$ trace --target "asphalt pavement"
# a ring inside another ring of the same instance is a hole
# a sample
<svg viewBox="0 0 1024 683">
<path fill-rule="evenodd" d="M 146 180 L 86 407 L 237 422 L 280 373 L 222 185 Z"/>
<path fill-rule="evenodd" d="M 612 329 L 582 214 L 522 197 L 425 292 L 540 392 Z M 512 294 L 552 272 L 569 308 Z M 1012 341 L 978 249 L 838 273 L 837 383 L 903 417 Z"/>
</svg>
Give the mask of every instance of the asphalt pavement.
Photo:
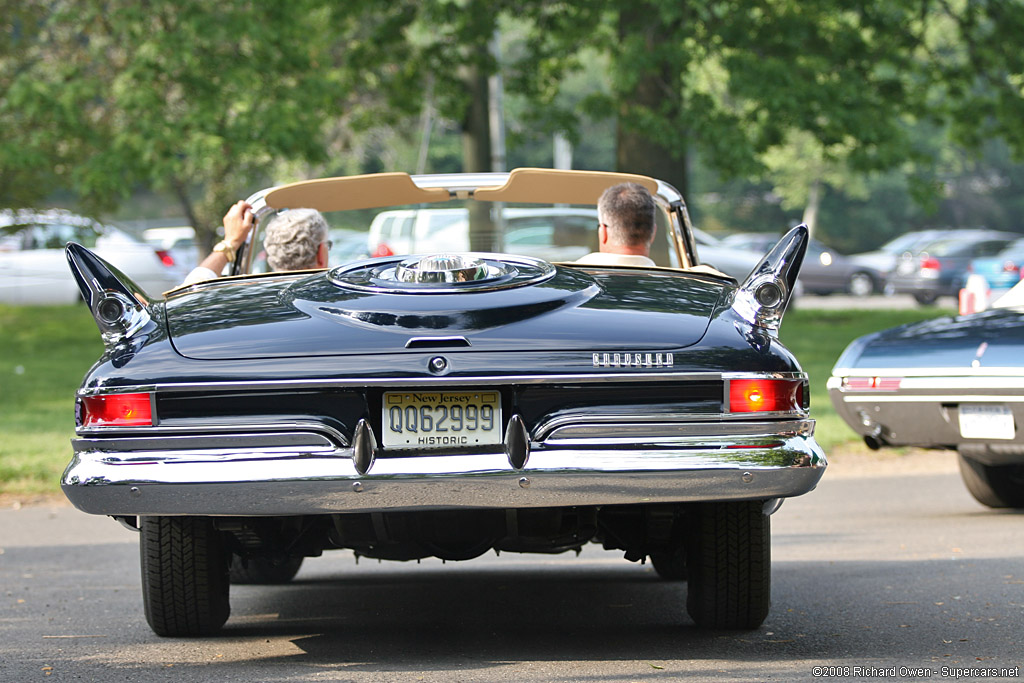
<svg viewBox="0 0 1024 683">
<path fill-rule="evenodd" d="M 981 669 L 1020 676 L 1024 653 L 1024 513 L 990 510 L 976 503 L 963 489 L 951 453 L 924 453 L 909 458 L 837 459 L 816 491 L 785 503 L 773 517 L 773 608 L 763 628 L 748 632 L 699 631 L 685 614 L 686 584 L 660 581 L 650 567 L 626 562 L 619 553 L 588 547 L 579 557 L 502 554 L 461 563 L 357 563 L 351 553 L 337 550 L 307 561 L 292 584 L 278 587 L 233 586 L 233 614 L 219 638 L 166 640 L 151 634 L 142 615 L 136 534 L 107 519 L 89 516 L 59 503 L 0 509 L 0 680 L 259 681 L 585 681 L 924 680 L 977 680 Z"/>
</svg>

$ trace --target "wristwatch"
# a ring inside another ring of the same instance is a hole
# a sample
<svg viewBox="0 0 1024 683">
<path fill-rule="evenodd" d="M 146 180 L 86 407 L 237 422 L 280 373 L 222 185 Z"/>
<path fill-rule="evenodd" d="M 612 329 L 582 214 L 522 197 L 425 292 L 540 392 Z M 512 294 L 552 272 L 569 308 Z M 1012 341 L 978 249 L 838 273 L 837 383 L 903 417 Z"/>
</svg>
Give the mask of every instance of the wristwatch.
<svg viewBox="0 0 1024 683">
<path fill-rule="evenodd" d="M 212 251 L 223 253 L 226 259 L 230 263 L 234 263 L 236 254 L 235 248 L 225 240 L 222 240 L 213 247 Z"/>
</svg>

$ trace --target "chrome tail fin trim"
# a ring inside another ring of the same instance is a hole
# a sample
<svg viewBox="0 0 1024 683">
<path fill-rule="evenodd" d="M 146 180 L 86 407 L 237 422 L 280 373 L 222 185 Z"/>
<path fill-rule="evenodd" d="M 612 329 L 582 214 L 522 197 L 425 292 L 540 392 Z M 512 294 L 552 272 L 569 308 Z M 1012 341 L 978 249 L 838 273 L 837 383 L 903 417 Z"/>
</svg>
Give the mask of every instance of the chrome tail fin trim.
<svg viewBox="0 0 1024 683">
<path fill-rule="evenodd" d="M 791 300 L 809 241 L 809 232 L 806 225 L 801 224 L 788 232 L 771 250 L 751 272 L 738 289 L 732 307 L 742 318 L 773 336 L 777 335 L 784 314 Z"/>
<path fill-rule="evenodd" d="M 72 241 L 66 245 L 66 257 L 84 300 L 92 313 L 105 344 L 113 346 L 133 336 L 151 323 L 151 316 L 148 308 L 151 302 L 149 296 L 127 276 L 86 248 Z"/>
</svg>

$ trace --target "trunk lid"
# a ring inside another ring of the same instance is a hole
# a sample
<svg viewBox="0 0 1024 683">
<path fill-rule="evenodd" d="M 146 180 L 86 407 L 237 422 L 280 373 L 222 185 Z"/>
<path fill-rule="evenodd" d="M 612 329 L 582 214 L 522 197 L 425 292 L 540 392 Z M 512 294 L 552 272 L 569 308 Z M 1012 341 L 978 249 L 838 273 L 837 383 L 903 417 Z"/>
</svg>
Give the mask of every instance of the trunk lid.
<svg viewBox="0 0 1024 683">
<path fill-rule="evenodd" d="M 510 351 L 657 351 L 692 346 L 704 336 L 710 321 L 731 284 L 668 271 L 560 268 L 545 281 L 493 290 L 450 293 L 409 293 L 353 291 L 332 283 L 328 273 L 291 274 L 249 279 L 220 281 L 172 296 L 166 300 L 167 322 L 172 343 L 180 354 L 193 359 L 217 360 L 421 352 L 435 347 L 469 352 Z"/>
</svg>

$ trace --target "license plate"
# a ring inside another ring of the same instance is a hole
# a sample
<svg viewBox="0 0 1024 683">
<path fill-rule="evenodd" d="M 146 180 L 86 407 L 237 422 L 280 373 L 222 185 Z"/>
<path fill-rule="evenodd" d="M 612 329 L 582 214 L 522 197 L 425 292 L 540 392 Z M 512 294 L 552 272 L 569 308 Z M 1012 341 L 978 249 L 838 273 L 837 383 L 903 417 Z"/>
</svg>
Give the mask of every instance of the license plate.
<svg viewBox="0 0 1024 683">
<path fill-rule="evenodd" d="M 428 449 L 461 448 L 502 443 L 500 393 L 495 391 L 472 391 L 458 392 L 446 391 L 442 392 L 386 392 L 384 396 L 382 422 L 383 426 L 383 444 L 385 448 L 408 449 Z"/>
<path fill-rule="evenodd" d="M 958 409 L 960 433 L 963 438 L 988 439 L 1015 439 L 1015 427 L 1012 411 L 1004 404 L 960 404 Z"/>
</svg>

